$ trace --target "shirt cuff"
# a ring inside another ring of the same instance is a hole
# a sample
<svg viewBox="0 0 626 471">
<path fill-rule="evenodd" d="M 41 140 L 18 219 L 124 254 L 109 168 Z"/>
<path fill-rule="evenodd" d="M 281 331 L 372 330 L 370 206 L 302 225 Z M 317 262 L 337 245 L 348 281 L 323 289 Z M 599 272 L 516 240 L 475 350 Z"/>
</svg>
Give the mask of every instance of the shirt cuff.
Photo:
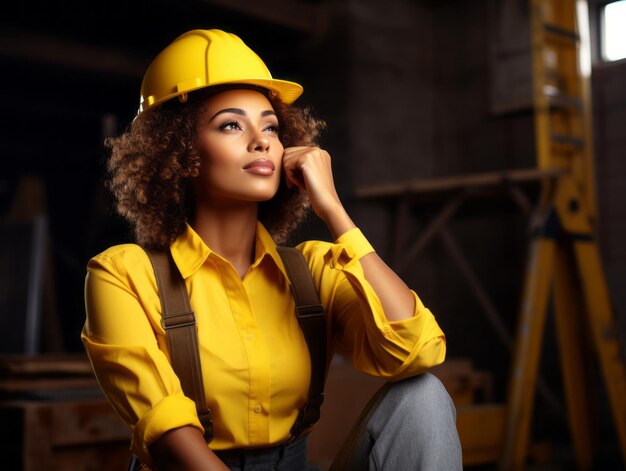
<svg viewBox="0 0 626 471">
<path fill-rule="evenodd" d="M 163 434 L 168 431 L 185 426 L 194 426 L 204 433 L 204 429 L 201 424 L 198 418 L 195 403 L 189 398 L 180 394 L 165 397 L 159 402 L 139 420 L 134 429 L 132 436 L 132 442 L 131 447 L 134 452 L 145 464 L 152 465 L 150 454 L 148 448 L 153 443 Z"/>
<path fill-rule="evenodd" d="M 375 250 L 363 234 L 360 229 L 355 227 L 341 235 L 336 241 L 336 244 L 341 246 L 347 250 L 347 255 L 354 260 L 358 260 L 370 253 L 375 252 Z"/>
</svg>

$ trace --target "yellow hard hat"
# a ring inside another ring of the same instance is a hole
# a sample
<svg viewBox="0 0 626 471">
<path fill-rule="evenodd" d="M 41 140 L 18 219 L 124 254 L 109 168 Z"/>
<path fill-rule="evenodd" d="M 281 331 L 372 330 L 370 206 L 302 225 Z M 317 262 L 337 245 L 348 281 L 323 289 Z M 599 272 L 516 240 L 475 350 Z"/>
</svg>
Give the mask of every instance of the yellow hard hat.
<svg viewBox="0 0 626 471">
<path fill-rule="evenodd" d="M 147 110 L 174 97 L 179 97 L 180 102 L 185 102 L 189 92 L 210 86 L 228 84 L 240 84 L 255 85 L 270 90 L 283 102 L 288 104 L 293 102 L 302 94 L 303 88 L 297 83 L 281 80 L 273 79 L 270 72 L 262 60 L 237 36 L 220 30 L 192 30 L 178 37 L 155 58 L 147 69 L 142 83 L 139 113 Z"/>
</svg>

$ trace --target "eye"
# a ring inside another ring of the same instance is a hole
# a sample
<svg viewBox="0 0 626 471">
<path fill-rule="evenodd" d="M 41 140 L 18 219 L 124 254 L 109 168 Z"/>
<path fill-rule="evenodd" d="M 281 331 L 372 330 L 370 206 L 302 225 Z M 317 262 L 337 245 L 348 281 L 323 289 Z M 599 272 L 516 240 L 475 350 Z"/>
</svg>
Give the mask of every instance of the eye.
<svg viewBox="0 0 626 471">
<path fill-rule="evenodd" d="M 271 124 L 266 127 L 265 127 L 264 131 L 267 132 L 278 134 L 279 130 L 279 126 L 275 124 Z"/>
<path fill-rule="evenodd" d="M 220 131 L 221 130 L 230 131 L 236 130 L 240 130 L 242 129 L 238 122 L 236 121 L 229 121 L 219 126 Z"/>
</svg>

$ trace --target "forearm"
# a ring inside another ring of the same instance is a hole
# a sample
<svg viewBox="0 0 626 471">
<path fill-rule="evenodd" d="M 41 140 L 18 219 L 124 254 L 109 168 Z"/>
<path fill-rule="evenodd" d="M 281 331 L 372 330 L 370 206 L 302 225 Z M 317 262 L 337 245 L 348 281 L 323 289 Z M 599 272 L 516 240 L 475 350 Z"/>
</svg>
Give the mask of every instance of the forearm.
<svg viewBox="0 0 626 471">
<path fill-rule="evenodd" d="M 355 226 L 341 203 L 335 188 L 332 173 L 330 155 L 326 151 L 312 147 L 294 147 L 285 149 L 283 160 L 283 165 L 288 186 L 295 185 L 306 191 L 313 210 L 326 224 L 334 240 Z M 413 295 L 405 284 L 376 254 L 369 254 L 361 259 L 365 277 L 372 287 L 381 301 L 383 309 L 388 320 L 400 320 L 412 317 L 415 309 L 415 301 Z"/>
<path fill-rule="evenodd" d="M 415 310 L 415 298 L 406 284 L 385 263 L 375 252 L 362 257 L 360 261 L 366 279 L 373 288 L 381 302 L 386 318 L 390 321 L 396 321 L 403 320 L 413 317 Z"/>
<path fill-rule="evenodd" d="M 385 315 L 389 321 L 395 321 L 407 319 L 413 316 L 415 309 L 415 299 L 407 285 L 385 263 L 376 253 L 371 253 L 363 257 L 360 261 L 366 279 L 376 293 L 381 302 Z M 334 240 L 346 232 L 356 227 L 343 207 L 339 205 L 325 215 L 324 220 Z"/>
<path fill-rule="evenodd" d="M 209 449 L 200 430 L 194 427 L 186 426 L 169 431 L 164 434 L 154 443 L 150 447 L 150 452 L 153 459 L 155 471 L 161 471 L 179 470 L 190 471 L 229 471 L 228 467 Z"/>
</svg>

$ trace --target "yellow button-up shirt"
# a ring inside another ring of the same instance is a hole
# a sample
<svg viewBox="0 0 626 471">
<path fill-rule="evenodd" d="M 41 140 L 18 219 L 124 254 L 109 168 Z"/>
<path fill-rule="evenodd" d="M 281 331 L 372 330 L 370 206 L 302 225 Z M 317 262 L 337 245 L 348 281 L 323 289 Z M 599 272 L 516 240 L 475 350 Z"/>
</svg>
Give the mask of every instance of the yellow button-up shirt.
<svg viewBox="0 0 626 471">
<path fill-rule="evenodd" d="M 214 423 L 214 439 L 210 445 L 212 449 L 220 449 L 269 446 L 286 440 L 300 408 L 305 403 L 310 377 L 310 360 L 306 344 L 295 315 L 295 307 L 285 269 L 271 237 L 262 225 L 257 224 L 255 260 L 242 280 L 230 263 L 205 245 L 190 226 L 169 248 L 185 281 L 196 317 L 204 386 Z M 132 449 L 144 462 L 151 463 L 148 447 L 166 431 L 188 425 L 202 429 L 192 400 L 184 396 L 179 382 L 170 365 L 165 333 L 161 325 L 160 304 L 153 269 L 145 252 L 135 244 L 114 246 L 89 261 L 85 292 L 87 317 L 82 338 L 100 385 L 113 407 L 132 430 Z M 445 338 L 431 313 L 416 296 L 416 311 L 411 319 L 393 322 L 387 320 L 378 297 L 365 279 L 359 259 L 374 250 L 360 231 L 353 228 L 334 243 L 311 241 L 297 246 L 308 262 L 316 286 L 332 326 L 334 349 L 348 355 L 357 369 L 368 374 L 397 380 L 417 374 L 443 361 L 445 354 Z"/>
</svg>

